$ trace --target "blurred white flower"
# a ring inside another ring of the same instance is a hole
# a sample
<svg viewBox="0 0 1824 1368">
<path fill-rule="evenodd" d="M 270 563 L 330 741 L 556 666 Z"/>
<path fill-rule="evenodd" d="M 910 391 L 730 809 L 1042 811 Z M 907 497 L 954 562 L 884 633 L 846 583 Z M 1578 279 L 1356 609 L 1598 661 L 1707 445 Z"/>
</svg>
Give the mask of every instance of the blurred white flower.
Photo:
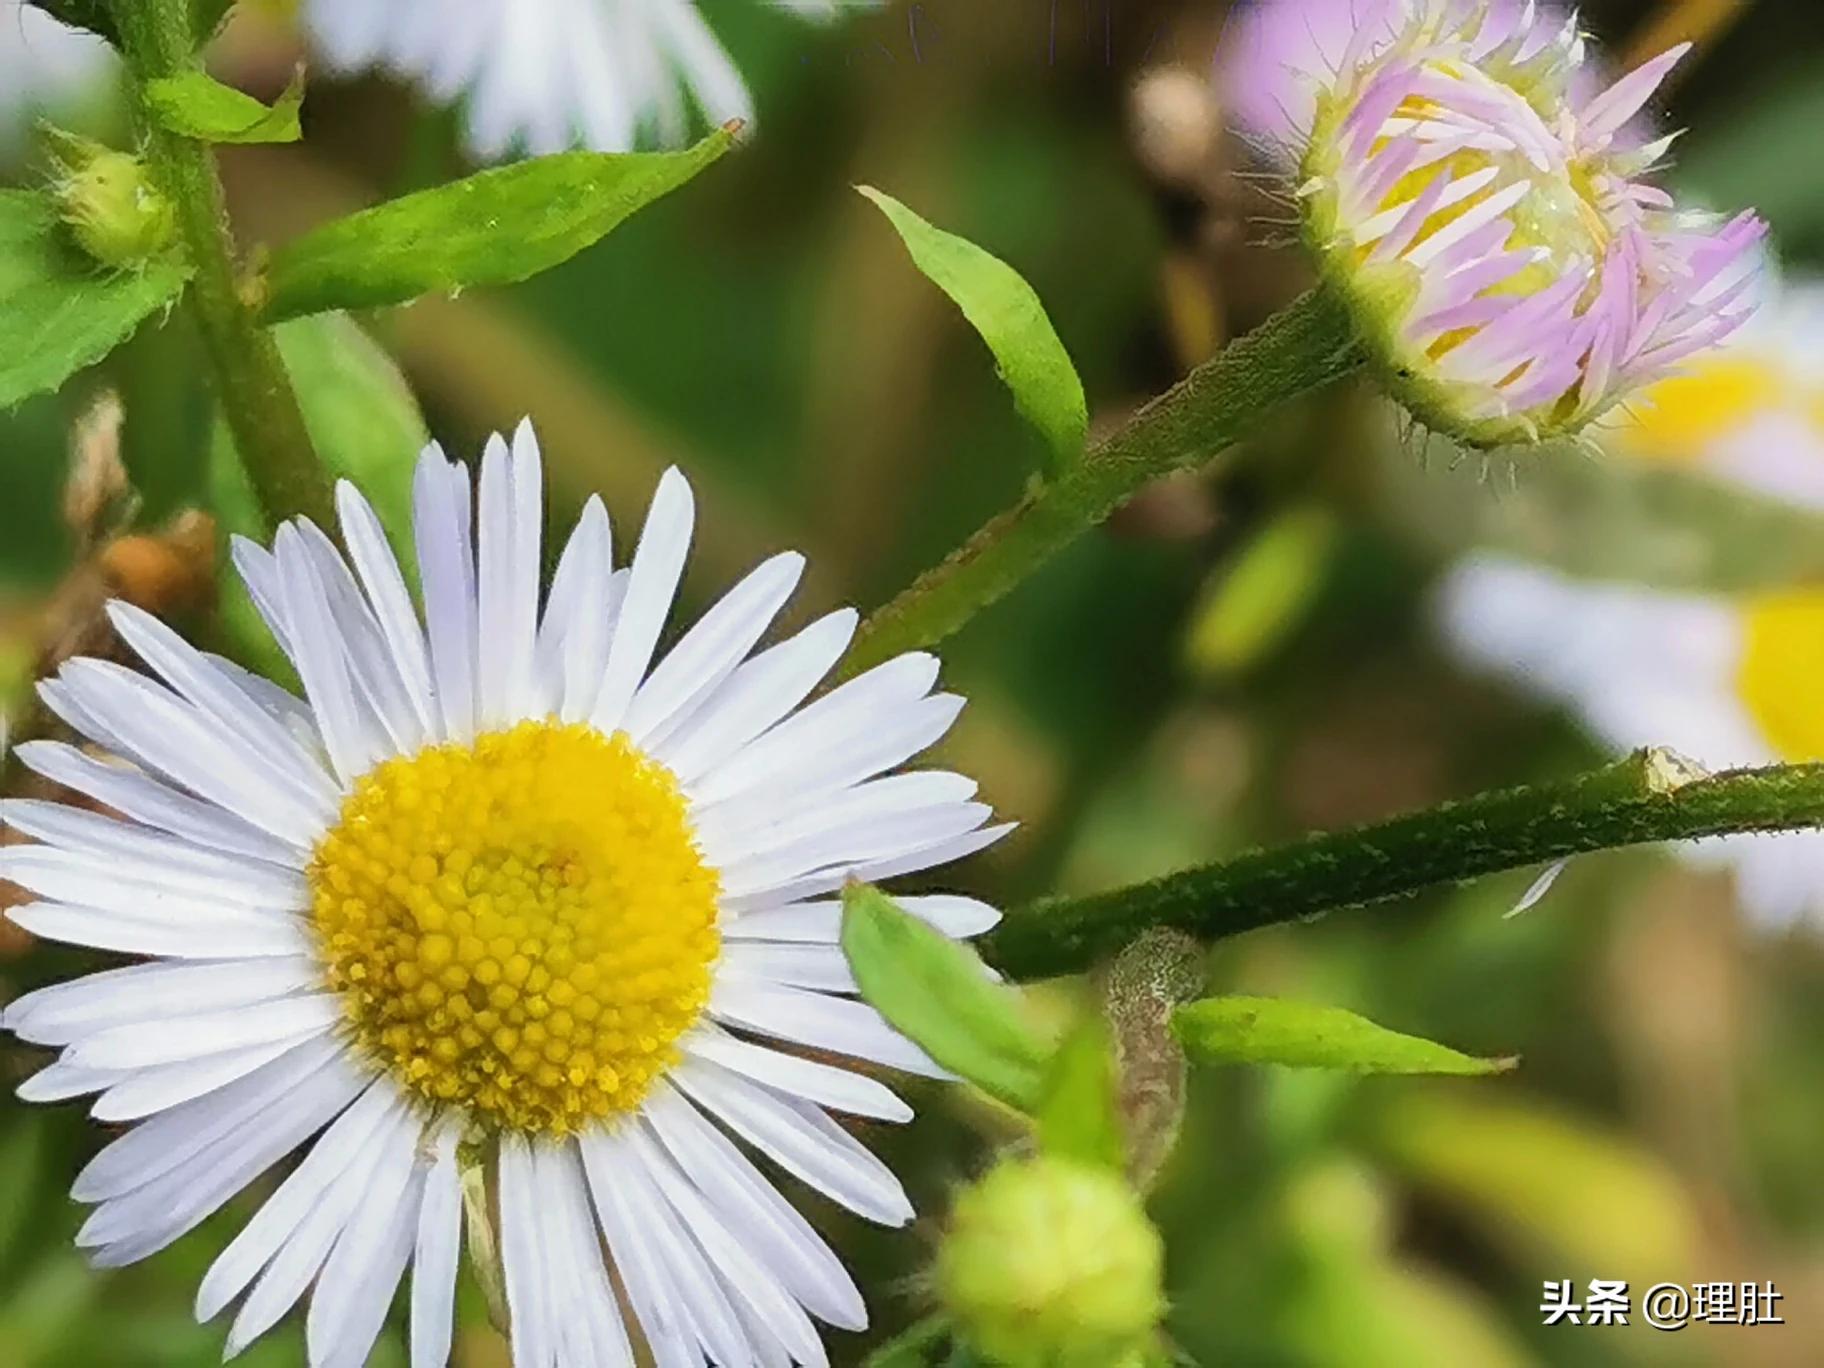
<svg viewBox="0 0 1824 1368">
<path fill-rule="evenodd" d="M 347 71 L 381 67 L 418 83 L 438 102 L 464 101 L 468 144 L 482 159 L 498 159 L 514 152 L 547 153 L 579 144 L 603 151 L 622 151 L 648 139 L 669 144 L 683 140 L 689 129 L 691 99 L 713 124 L 754 117 L 744 80 L 692 0 L 303 0 L 303 20 L 313 40 L 334 68 Z M 879 0 L 750 0 L 816 20 L 871 5 Z"/>
<path fill-rule="evenodd" d="M 70 27 L 20 0 L 0 0 L 0 151 L 6 150 L 25 131 L 33 117 L 53 110 L 80 97 L 112 68 L 114 55 L 104 39 Z"/>
<path fill-rule="evenodd" d="M 1824 588 L 1804 588 L 1732 597 L 1671 593 L 1642 586 L 1580 581 L 1503 556 L 1479 555 L 1466 560 L 1448 574 L 1438 601 L 1441 628 L 1458 656 L 1571 710 L 1599 739 L 1621 751 L 1647 745 L 1667 746 L 1711 769 L 1824 760 L 1824 711 L 1817 706 L 1818 679 L 1824 675 Z M 1770 926 L 1824 915 L 1824 830 L 1714 838 L 1678 845 L 1676 851 L 1693 864 L 1734 868 L 1741 902 L 1756 920 Z"/>
</svg>

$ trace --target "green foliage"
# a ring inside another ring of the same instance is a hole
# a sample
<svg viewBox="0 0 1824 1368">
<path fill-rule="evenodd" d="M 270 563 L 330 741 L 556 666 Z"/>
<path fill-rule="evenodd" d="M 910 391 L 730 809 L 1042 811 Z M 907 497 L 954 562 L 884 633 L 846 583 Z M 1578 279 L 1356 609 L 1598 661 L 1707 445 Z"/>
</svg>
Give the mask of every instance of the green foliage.
<svg viewBox="0 0 1824 1368">
<path fill-rule="evenodd" d="M 1067 1035 L 1049 1062 L 1034 1112 L 1040 1148 L 1045 1154 L 1119 1172 L 1126 1161 L 1126 1147 L 1117 1109 L 1113 1045 L 1107 1024 L 1100 1015 L 1091 1013 Z"/>
<path fill-rule="evenodd" d="M 1319 506 L 1300 506 L 1279 516 L 1254 537 L 1230 563 L 1218 568 L 1192 621 L 1185 648 L 1191 665 L 1202 673 L 1227 677 L 1247 669 L 1272 652 L 1302 622 L 1322 584 L 1338 539 L 1335 518 Z"/>
<path fill-rule="evenodd" d="M 931 1364 L 943 1361 L 940 1356 L 950 1337 L 950 1325 L 947 1317 L 939 1313 L 924 1317 L 888 1342 L 873 1351 L 864 1362 L 864 1368 L 928 1368 Z"/>
<path fill-rule="evenodd" d="M 1824 575 L 1824 513 L 1723 481 L 1695 466 L 1602 455 L 1563 445 L 1527 453 L 1506 465 L 1501 457 L 1451 468 L 1441 441 L 1437 453 L 1423 464 L 1389 444 L 1380 458 L 1381 504 L 1392 522 L 1442 553 L 1454 554 L 1472 546 L 1498 549 L 1579 577 L 1649 583 L 1665 589 L 1722 592 L 1787 584 Z"/>
<path fill-rule="evenodd" d="M 294 142 L 301 138 L 300 111 L 304 94 L 303 74 L 300 70 L 272 106 L 213 79 L 201 71 L 191 71 L 175 76 L 156 79 L 145 84 L 144 100 L 162 126 L 181 135 L 213 143 L 241 144 Z"/>
<path fill-rule="evenodd" d="M 1515 1060 L 1475 1058 L 1428 1040 L 1394 1031 L 1341 1008 L 1274 998 L 1222 996 L 1178 1007 L 1172 1024 L 1193 1060 L 1204 1063 L 1272 1064 L 1371 1074 L 1490 1074 L 1513 1068 Z"/>
<path fill-rule="evenodd" d="M 150 262 L 138 270 L 106 271 L 85 258 L 64 235 L 57 203 L 48 195 L 22 191 L 0 191 L 0 409 L 10 408 L 31 395 L 59 388 L 71 375 L 105 356 L 146 318 L 175 302 L 188 276 L 184 267 L 169 261 Z"/>
<path fill-rule="evenodd" d="M 988 345 L 1021 413 L 1042 433 L 1050 447 L 1054 473 L 1074 463 L 1081 455 L 1087 431 L 1087 407 L 1082 382 L 1037 294 L 1017 271 L 968 240 L 935 227 L 896 199 L 864 185 L 858 189 L 884 212 L 906 245 L 917 268 L 952 299 Z"/>
<path fill-rule="evenodd" d="M 1007 1105 L 1030 1114 L 1044 1091 L 1048 1052 L 1024 1020 L 1019 995 L 994 981 L 976 953 L 903 910 L 872 886 L 852 884 L 843 893 L 842 946 L 865 999 L 937 1062 Z"/>
<path fill-rule="evenodd" d="M 690 180 L 729 151 L 735 135 L 724 128 L 682 152 L 619 154 L 567 152 L 484 171 L 461 180 L 396 199 L 313 230 L 275 253 L 270 268 L 264 316 L 269 323 L 336 309 L 361 309 L 404 303 L 423 295 L 520 282 L 560 264 L 595 243 L 635 213 Z"/>
</svg>

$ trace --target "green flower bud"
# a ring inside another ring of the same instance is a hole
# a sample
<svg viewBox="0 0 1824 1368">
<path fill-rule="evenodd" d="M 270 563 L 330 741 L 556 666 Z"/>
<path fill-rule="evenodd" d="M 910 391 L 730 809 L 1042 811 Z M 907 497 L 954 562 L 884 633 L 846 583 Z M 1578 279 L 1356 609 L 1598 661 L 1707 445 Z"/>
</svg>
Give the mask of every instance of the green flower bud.
<svg viewBox="0 0 1824 1368">
<path fill-rule="evenodd" d="M 134 269 L 165 252 L 176 241 L 176 215 L 170 201 L 152 185 L 142 164 L 135 157 L 68 134 L 59 134 L 60 172 L 55 188 L 64 220 L 79 246 L 98 263 L 118 269 Z"/>
<path fill-rule="evenodd" d="M 1107 1368 L 1138 1360 L 1164 1311 L 1161 1241 L 1129 1185 L 1116 1173 L 1058 1158 L 1004 1161 L 958 1198 L 935 1269 L 940 1295 L 963 1336 L 976 1351 L 1007 1368 Z"/>
</svg>

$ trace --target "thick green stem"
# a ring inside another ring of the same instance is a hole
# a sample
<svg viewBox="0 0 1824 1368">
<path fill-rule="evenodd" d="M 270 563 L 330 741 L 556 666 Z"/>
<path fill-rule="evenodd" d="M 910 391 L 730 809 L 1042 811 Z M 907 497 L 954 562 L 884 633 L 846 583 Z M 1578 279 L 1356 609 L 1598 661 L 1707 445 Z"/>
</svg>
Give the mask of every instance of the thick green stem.
<svg viewBox="0 0 1824 1368">
<path fill-rule="evenodd" d="M 1042 899 L 1014 912 L 977 946 L 989 961 L 1011 976 L 1027 980 L 1081 971 L 1117 951 L 1150 927 L 1169 927 L 1210 939 L 1412 894 L 1426 889 L 1602 849 L 1742 832 L 1789 830 L 1824 826 L 1824 765 L 1817 764 L 1702 774 L 1666 750 L 1641 751 L 1595 772 L 1558 782 L 1504 790 L 1343 832 L 1312 835 L 1300 841 L 1090 897 Z"/>
<path fill-rule="evenodd" d="M 1345 308 L 1325 291 L 1314 290 L 1195 370 L 1179 384 L 1144 407 L 1119 430 L 1090 449 L 1079 463 L 1055 479 L 1034 485 L 1018 503 L 990 521 L 948 559 L 925 574 L 863 623 L 844 666 L 850 673 L 947 637 L 1151 481 L 1179 469 L 1201 465 L 1256 429 L 1287 401 L 1356 369 L 1362 361 Z"/>
<path fill-rule="evenodd" d="M 258 325 L 239 295 L 223 192 L 211 151 L 205 144 L 170 133 L 142 110 L 147 167 L 176 208 L 183 244 L 195 275 L 187 299 L 197 318 L 225 418 L 261 506 L 272 522 L 302 513 L 328 529 L 334 526 L 329 480 L 313 449 L 299 404 L 272 334 Z M 182 73 L 197 65 L 190 0 L 114 0 L 115 23 L 136 84 Z"/>
</svg>

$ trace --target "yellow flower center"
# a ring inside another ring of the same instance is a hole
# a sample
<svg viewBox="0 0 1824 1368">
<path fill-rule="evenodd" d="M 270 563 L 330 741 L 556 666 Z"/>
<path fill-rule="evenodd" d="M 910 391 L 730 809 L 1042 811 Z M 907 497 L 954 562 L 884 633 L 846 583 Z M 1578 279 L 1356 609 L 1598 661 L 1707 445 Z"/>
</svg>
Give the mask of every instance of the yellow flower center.
<svg viewBox="0 0 1824 1368">
<path fill-rule="evenodd" d="M 704 1009 L 717 950 L 717 877 L 697 853 L 677 780 L 618 734 L 609 737 L 587 726 L 528 721 L 464 745 L 441 745 L 385 762 L 358 781 L 309 867 L 314 919 L 329 981 L 345 998 L 348 1021 L 358 1043 L 424 1102 L 461 1107 L 495 1128 L 563 1134 L 633 1109 L 676 1056 L 676 1042 Z"/>
<path fill-rule="evenodd" d="M 1824 677 L 1824 589 L 1793 589 L 1755 597 L 1746 604 L 1744 649 L 1738 672 L 1738 687 L 1748 710 L 1780 757 L 1792 763 L 1824 759 L 1824 712 L 1817 703 L 1818 680 Z"/>
</svg>

